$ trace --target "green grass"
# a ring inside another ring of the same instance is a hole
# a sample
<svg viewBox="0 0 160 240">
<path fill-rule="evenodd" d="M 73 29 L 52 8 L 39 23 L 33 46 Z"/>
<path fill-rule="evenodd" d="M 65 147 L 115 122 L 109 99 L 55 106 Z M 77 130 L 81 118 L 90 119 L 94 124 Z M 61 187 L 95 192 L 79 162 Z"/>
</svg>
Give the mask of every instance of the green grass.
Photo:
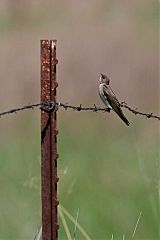
<svg viewBox="0 0 160 240">
<path fill-rule="evenodd" d="M 134 239 L 158 239 L 158 203 L 157 174 L 156 170 L 157 162 L 157 147 L 153 138 L 148 149 L 143 146 L 139 146 L 141 153 L 137 149 L 135 136 L 133 127 L 120 129 L 117 127 L 114 129 L 107 129 L 107 125 L 103 125 L 103 128 L 99 126 L 98 122 L 81 122 L 75 126 L 71 135 L 71 129 L 65 130 L 61 136 L 60 147 L 60 158 L 59 163 L 60 169 L 67 170 L 67 174 L 62 175 L 60 189 L 60 199 L 62 204 L 75 216 L 78 207 L 80 209 L 79 216 L 79 221 L 88 233 L 94 239 L 110 239 L 113 232 L 115 239 L 122 239 L 123 233 L 127 239 L 131 239 L 139 214 L 142 210 L 142 216 Z M 61 228 L 60 233 L 61 239 L 66 237 Z M 77 239 L 82 237 L 77 234 Z M 73 226 L 69 226 L 73 231 Z M 82 126 L 83 130 L 79 131 Z"/>
<path fill-rule="evenodd" d="M 103 114 L 82 114 L 76 113 L 72 115 L 70 121 L 67 121 L 63 115 L 59 117 L 65 121 L 60 121 L 58 125 L 59 130 L 58 141 L 58 152 L 60 156 L 58 160 L 58 174 L 60 178 L 58 185 L 60 202 L 75 219 L 78 207 L 79 210 L 78 222 L 92 239 L 111 239 L 112 233 L 115 239 L 122 239 L 124 233 L 125 239 L 131 239 L 139 215 L 142 210 L 142 214 L 134 239 L 158 239 L 158 175 L 157 170 L 158 144 L 153 135 L 149 144 L 145 144 L 145 139 L 144 132 L 150 130 L 135 122 L 128 128 L 116 120 L 108 123 Z M 1 141 L 0 150 L 0 182 L 1 186 L 0 209 L 0 239 L 32 239 L 41 221 L 40 178 L 40 138 L 38 121 L 37 117 L 26 119 L 19 116 L 23 120 L 16 130 L 12 129 L 10 135 Z M 61 219 L 59 219 L 60 226 L 59 235 L 59 239 L 67 239 L 65 231 L 62 225 Z M 74 228 L 74 224 L 65 216 L 69 230 L 73 236 Z M 76 240 L 84 238 L 77 228 L 76 236 Z M 152 121 L 147 120 L 149 125 L 152 126 Z M 140 120 L 144 123 L 145 120 Z"/>
</svg>

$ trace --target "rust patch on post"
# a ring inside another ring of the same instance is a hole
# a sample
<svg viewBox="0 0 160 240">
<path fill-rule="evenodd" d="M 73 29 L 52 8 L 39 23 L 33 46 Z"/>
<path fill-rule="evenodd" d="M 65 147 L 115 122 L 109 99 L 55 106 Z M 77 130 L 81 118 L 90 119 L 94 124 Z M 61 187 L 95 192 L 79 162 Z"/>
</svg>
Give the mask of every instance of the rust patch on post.
<svg viewBox="0 0 160 240">
<path fill-rule="evenodd" d="M 57 120 L 56 112 L 57 110 L 55 106 L 53 111 L 50 111 L 49 106 L 45 106 L 45 111 L 41 110 L 41 168 L 42 190 L 42 240 L 58 240 L 58 226 L 57 207 L 58 203 L 57 198 L 57 183 L 58 179 L 57 174 Z M 56 88 L 58 85 L 56 82 L 56 66 L 57 62 L 56 57 L 56 41 L 52 40 L 51 41 L 45 40 L 41 40 L 41 102 L 52 101 L 56 104 Z"/>
</svg>

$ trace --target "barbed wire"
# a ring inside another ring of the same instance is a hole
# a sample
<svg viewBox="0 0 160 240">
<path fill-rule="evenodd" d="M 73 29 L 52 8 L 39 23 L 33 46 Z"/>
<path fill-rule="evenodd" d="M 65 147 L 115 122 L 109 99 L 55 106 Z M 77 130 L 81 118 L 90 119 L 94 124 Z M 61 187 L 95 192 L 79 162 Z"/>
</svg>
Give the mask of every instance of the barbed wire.
<svg viewBox="0 0 160 240">
<path fill-rule="evenodd" d="M 145 116 L 147 118 L 154 118 L 158 120 L 160 120 L 160 117 L 155 115 L 152 113 L 146 113 L 140 112 L 136 109 L 133 109 L 130 107 L 124 102 L 122 102 L 121 105 L 121 107 L 123 107 L 127 109 L 134 114 L 137 115 Z"/>
<path fill-rule="evenodd" d="M 16 108 L 11 109 L 7 111 L 1 112 L 0 113 L 0 117 L 10 114 L 17 113 L 17 112 L 29 109 L 34 109 L 38 107 L 42 110 L 49 112 L 53 110 L 55 106 L 54 102 L 51 101 L 47 102 L 43 101 L 45 102 L 34 104 L 32 104 Z M 70 109 L 77 111 L 88 111 L 99 112 L 99 111 L 104 112 L 108 112 L 111 111 L 107 108 L 103 108 L 97 107 L 94 103 L 93 107 L 82 107 L 82 103 L 78 106 L 71 105 L 67 103 L 65 103 L 57 102 L 56 104 L 57 108 L 64 108 L 65 110 Z M 157 116 L 152 113 L 146 113 L 138 111 L 136 107 L 136 109 L 134 109 L 129 106 L 124 102 L 123 102 L 119 105 L 123 108 L 125 108 L 131 112 L 135 115 L 139 115 L 143 116 L 147 118 L 153 118 L 159 120 L 160 120 L 160 116 Z"/>
<path fill-rule="evenodd" d="M 0 113 L 0 117 L 2 117 L 2 116 L 14 113 L 18 113 L 17 112 L 29 109 L 33 109 L 42 105 L 41 103 L 36 103 L 38 104 L 34 104 L 23 106 L 18 108 L 14 108 L 7 111 L 1 112 Z"/>
<path fill-rule="evenodd" d="M 91 111 L 96 112 L 100 111 L 105 112 L 109 112 L 109 109 L 107 108 L 102 108 L 96 107 L 95 103 L 94 106 L 95 107 L 82 107 L 82 104 L 81 104 L 78 106 L 74 106 L 62 103 L 59 103 L 59 106 L 62 107 L 67 110 L 68 108 L 79 111 Z M 134 109 L 128 106 L 127 103 L 123 102 L 119 105 L 124 108 L 125 108 L 134 114 L 137 115 L 145 116 L 147 118 L 154 118 L 160 120 L 160 117 L 155 115 L 152 113 L 147 113 L 141 112 L 136 109 Z"/>
</svg>

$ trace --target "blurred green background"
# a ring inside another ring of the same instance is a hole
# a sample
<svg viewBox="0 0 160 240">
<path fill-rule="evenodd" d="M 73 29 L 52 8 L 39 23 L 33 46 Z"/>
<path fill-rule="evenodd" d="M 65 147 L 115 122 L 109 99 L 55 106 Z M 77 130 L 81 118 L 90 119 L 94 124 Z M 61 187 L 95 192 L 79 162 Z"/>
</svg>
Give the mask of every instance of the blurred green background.
<svg viewBox="0 0 160 240">
<path fill-rule="evenodd" d="M 158 113 L 159 90 L 158 77 L 158 22 L 159 6 L 157 0 L 123 0 L 119 1 L 103 0 L 61 1 L 1 0 L 0 5 L 0 77 L 1 81 L 0 94 L 0 111 L 40 101 L 40 39 L 57 39 L 57 55 L 59 62 L 57 70 L 58 90 L 58 100 L 74 104 L 92 105 L 103 106 L 98 95 L 98 80 L 100 72 L 106 73 L 111 79 L 111 85 L 120 101 L 125 101 L 132 107 L 137 108 L 141 111 Z M 79 214 L 78 221 L 92 239 L 131 239 L 134 231 L 139 214 L 142 213 L 134 238 L 155 240 L 159 240 L 159 121 L 134 116 L 126 110 L 125 114 L 131 123 L 130 127 L 126 127 L 122 121 L 113 113 L 96 113 L 65 111 L 60 109 L 58 113 L 58 152 L 60 156 L 58 160 L 59 190 L 59 201 L 75 218 L 79 207 Z M 0 239 L 33 239 L 37 230 L 41 223 L 40 174 L 40 111 L 36 109 L 0 118 Z M 60 228 L 59 233 L 59 239 L 67 239 L 61 220 L 59 219 Z M 68 226 L 73 236 L 74 226 L 66 217 Z M 84 239 L 77 229 L 76 239 Z"/>
</svg>

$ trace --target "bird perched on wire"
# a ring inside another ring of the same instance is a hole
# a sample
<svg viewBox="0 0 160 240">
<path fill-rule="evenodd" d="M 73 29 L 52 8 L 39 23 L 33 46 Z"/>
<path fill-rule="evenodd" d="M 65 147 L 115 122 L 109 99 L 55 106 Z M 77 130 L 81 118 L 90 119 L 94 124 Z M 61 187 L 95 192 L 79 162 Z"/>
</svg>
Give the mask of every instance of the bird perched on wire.
<svg viewBox="0 0 160 240">
<path fill-rule="evenodd" d="M 109 84 L 110 83 L 110 79 L 105 75 L 104 74 L 100 74 L 99 85 L 99 93 L 100 97 L 103 102 L 107 107 L 109 111 L 113 109 L 124 122 L 129 126 L 130 123 L 129 122 L 123 113 L 119 102 L 114 93 Z"/>
</svg>

